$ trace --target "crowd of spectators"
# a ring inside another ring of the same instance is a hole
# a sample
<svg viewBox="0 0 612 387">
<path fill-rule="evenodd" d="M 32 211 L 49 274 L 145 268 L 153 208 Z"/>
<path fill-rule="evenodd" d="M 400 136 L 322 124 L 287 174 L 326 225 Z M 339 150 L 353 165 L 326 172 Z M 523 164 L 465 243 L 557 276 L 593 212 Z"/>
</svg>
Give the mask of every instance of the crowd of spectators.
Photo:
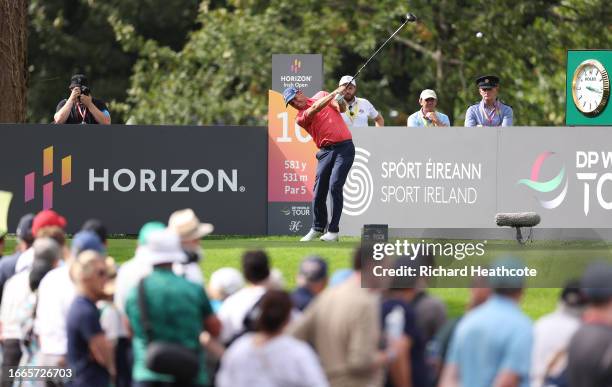
<svg viewBox="0 0 612 387">
<path fill-rule="evenodd" d="M 554 386 L 603 387 L 612 385 L 612 266 L 601 262 L 589 266 L 582 277 L 563 288 L 557 310 L 533 323 L 520 308 L 520 301 L 526 290 L 522 277 L 475 278 L 463 317 L 449 319 L 443 302 L 427 292 L 427 282 L 421 278 L 388 284 L 385 289 L 370 289 L 360 286 L 364 251 L 359 248 L 349 260 L 351 268 L 330 273 L 325 257 L 305 256 L 296 274 L 297 288 L 287 293 L 264 250 L 245 251 L 241 258 L 241 269 L 226 267 L 211 273 L 201 273 L 202 238 L 213 231 L 213 225 L 202 223 L 190 208 L 173 212 L 167 223 L 151 222 L 142 226 L 133 258 L 119 265 L 108 255 L 106 227 L 97 219 L 88 220 L 69 242 L 65 230 L 68 221 L 52 210 L 22 216 L 16 231 L 17 244 L 14 253 L 0 258 L 2 367 L 5 372 L 11 367 L 42 366 L 71 370 L 70 378 L 16 383 L 34 386 L 204 386 L 237 387 L 266 386 L 429 387 Z M 493 265 L 511 267 L 520 264 L 513 257 L 497 260 Z M 13 381 L 4 375 L 1 386 L 13 386 Z M 421 261 L 432 263 L 433 257 L 422 256 Z"/>
</svg>

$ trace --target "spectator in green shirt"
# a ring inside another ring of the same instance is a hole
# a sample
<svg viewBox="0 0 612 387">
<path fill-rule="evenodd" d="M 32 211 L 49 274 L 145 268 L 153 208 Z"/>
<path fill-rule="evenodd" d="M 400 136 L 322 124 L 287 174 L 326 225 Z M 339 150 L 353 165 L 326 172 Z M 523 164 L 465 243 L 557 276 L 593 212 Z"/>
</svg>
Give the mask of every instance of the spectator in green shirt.
<svg viewBox="0 0 612 387">
<path fill-rule="evenodd" d="M 208 386 L 210 378 L 206 371 L 204 353 L 199 341 L 201 331 L 206 330 L 215 338 L 219 335 L 221 324 L 213 313 L 209 300 L 203 288 L 173 273 L 172 264 L 185 262 L 186 256 L 182 250 L 178 235 L 170 231 L 164 230 L 152 233 L 144 253 L 153 267 L 153 272 L 143 280 L 145 299 L 152 331 L 151 341 L 158 341 L 179 344 L 200 354 L 200 369 L 195 381 L 191 382 L 193 386 Z M 133 334 L 134 367 L 133 374 L 134 387 L 167 386 L 178 386 L 172 375 L 156 373 L 146 367 L 146 350 L 148 341 L 142 325 L 141 313 L 138 304 L 138 286 L 129 293 L 126 303 L 126 311 Z"/>
</svg>

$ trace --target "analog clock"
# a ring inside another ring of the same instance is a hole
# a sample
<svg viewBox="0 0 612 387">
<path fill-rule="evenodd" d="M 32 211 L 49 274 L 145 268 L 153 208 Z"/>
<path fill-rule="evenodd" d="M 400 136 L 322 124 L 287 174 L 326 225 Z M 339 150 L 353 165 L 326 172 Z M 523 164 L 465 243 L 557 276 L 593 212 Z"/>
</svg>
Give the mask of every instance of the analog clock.
<svg viewBox="0 0 612 387">
<path fill-rule="evenodd" d="M 585 115 L 591 117 L 597 116 L 603 111 L 608 101 L 610 93 L 610 84 L 608 74 L 604 66 L 598 60 L 586 60 L 579 65 L 575 71 L 572 82 L 572 91 L 574 103 L 579 111 Z"/>
</svg>

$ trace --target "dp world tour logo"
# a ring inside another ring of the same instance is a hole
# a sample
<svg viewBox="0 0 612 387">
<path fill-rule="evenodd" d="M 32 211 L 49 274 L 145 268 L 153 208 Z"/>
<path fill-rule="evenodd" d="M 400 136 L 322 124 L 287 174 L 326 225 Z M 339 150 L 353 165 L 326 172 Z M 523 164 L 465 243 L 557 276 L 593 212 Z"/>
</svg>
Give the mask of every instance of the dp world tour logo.
<svg viewBox="0 0 612 387">
<path fill-rule="evenodd" d="M 24 202 L 26 203 L 35 199 L 36 172 L 31 172 L 25 175 L 24 186 Z M 54 146 L 49 146 L 43 150 L 43 164 L 42 177 L 51 176 L 54 171 L 54 165 L 53 161 L 54 155 Z M 61 159 L 61 185 L 63 186 L 71 183 L 72 167 L 72 155 L 67 155 Z M 54 182 L 52 181 L 45 182 L 42 187 L 42 194 L 43 210 L 49 209 L 53 208 L 53 204 Z"/>
<path fill-rule="evenodd" d="M 556 153 L 552 152 L 542 152 L 536 159 L 532 167 L 530 179 L 522 179 L 518 181 L 518 184 L 526 185 L 528 187 L 539 193 L 549 193 L 557 190 L 562 184 L 563 187 L 560 193 L 555 197 L 549 200 L 538 199 L 543 208 L 549 209 L 553 209 L 559 206 L 564 200 L 566 196 L 568 188 L 568 180 L 565 174 L 565 166 L 562 166 L 558 174 L 550 180 L 546 181 L 539 181 L 541 168 L 545 160 Z"/>
<path fill-rule="evenodd" d="M 301 70 L 302 64 L 300 60 L 296 59 L 294 59 L 291 63 L 291 64 L 290 68 L 292 73 L 297 73 Z"/>
<path fill-rule="evenodd" d="M 373 179 L 367 165 L 370 154 L 366 149 L 355 147 L 355 159 L 344 186 L 343 192 L 344 204 L 343 213 L 353 216 L 357 216 L 363 214 L 370 206 L 373 196 Z"/>
</svg>

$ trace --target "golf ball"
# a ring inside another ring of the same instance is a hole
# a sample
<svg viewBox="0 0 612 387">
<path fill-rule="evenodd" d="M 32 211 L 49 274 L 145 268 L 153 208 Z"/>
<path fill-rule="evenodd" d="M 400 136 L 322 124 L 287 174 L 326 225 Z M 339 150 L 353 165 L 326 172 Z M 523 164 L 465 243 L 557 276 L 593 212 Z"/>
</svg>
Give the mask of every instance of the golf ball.
<svg viewBox="0 0 612 387">
<path fill-rule="evenodd" d="M 483 33 L 481 32 L 477 32 L 476 35 L 477 38 L 481 38 L 483 37 Z"/>
</svg>

